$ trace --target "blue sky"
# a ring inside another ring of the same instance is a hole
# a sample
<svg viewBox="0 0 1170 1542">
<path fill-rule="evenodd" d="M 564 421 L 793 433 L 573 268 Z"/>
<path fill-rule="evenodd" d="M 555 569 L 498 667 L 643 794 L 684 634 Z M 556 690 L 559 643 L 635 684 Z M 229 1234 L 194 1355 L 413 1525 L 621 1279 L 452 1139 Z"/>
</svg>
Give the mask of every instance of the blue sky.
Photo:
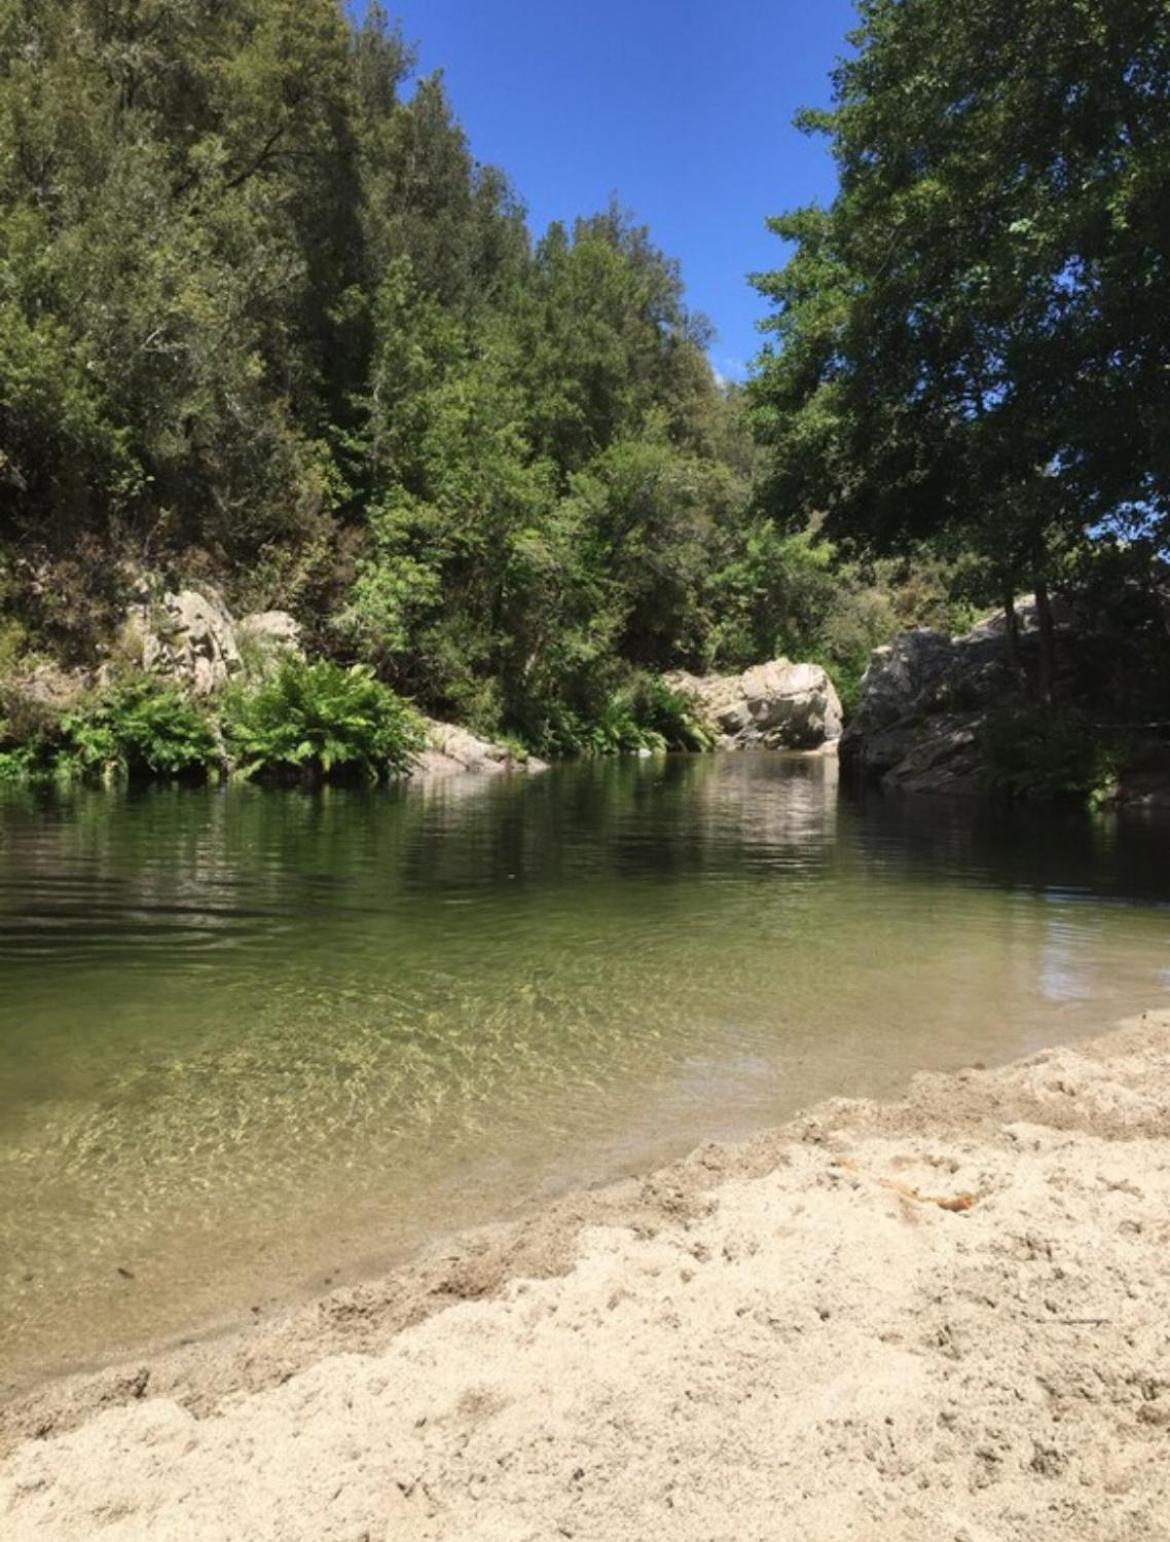
<svg viewBox="0 0 1170 1542">
<path fill-rule="evenodd" d="M 420 73 L 442 67 L 453 104 L 478 159 L 501 165 L 527 206 L 533 230 L 604 207 L 613 192 L 649 226 L 658 245 L 682 262 L 690 305 L 708 315 L 718 330 L 711 357 L 720 374 L 738 379 L 760 344 L 754 323 L 764 310 L 745 280 L 748 271 L 777 266 L 782 245 L 763 228 L 767 214 L 833 194 L 833 167 L 823 141 L 807 139 L 790 126 L 799 106 L 828 104 L 828 73 L 855 18 L 851 0 L 593 0 L 589 5 L 550 0 L 387 0 L 408 39 L 418 44 Z"/>
</svg>

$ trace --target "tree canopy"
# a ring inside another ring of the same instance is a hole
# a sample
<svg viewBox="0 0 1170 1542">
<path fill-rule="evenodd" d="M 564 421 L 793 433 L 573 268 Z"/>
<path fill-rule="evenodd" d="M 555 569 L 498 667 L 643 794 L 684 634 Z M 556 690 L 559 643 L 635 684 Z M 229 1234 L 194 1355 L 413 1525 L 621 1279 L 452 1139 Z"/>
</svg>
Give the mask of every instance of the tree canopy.
<svg viewBox="0 0 1170 1542">
<path fill-rule="evenodd" d="M 801 115 L 805 129 L 829 136 L 839 171 L 839 192 L 830 206 L 798 209 L 769 222 L 794 251 L 782 267 L 755 280 L 774 308 L 755 391 L 757 423 L 769 447 L 769 507 L 798 522 L 818 510 L 836 537 L 881 551 L 926 538 L 981 553 L 1000 591 L 1045 585 L 1089 545 L 1119 541 L 1152 554 L 1170 546 L 1170 6 L 1156 0 L 861 0 L 852 53 L 836 68 L 832 108 Z"/>
<path fill-rule="evenodd" d="M 438 76 L 412 81 L 412 52 L 377 4 L 355 25 L 335 0 L 0 0 L 0 553 L 39 635 L 74 641 L 99 611 L 97 590 L 137 563 L 213 577 L 247 604 L 294 606 L 327 652 L 373 662 L 385 676 L 437 705 L 492 723 L 590 704 L 627 665 L 700 658 L 710 647 L 702 593 L 708 545 L 747 497 L 727 446 L 744 432 L 706 362 L 707 324 L 687 310 L 678 267 L 616 206 L 531 241 L 523 209 L 501 171 L 476 163 Z"/>
<path fill-rule="evenodd" d="M 377 3 L 356 22 L 341 0 L 0 0 L 0 666 L 26 643 L 92 666 L 107 657 L 128 592 L 144 570 L 216 585 L 238 606 L 293 609 L 318 655 L 366 667 L 428 708 L 547 747 L 571 748 L 640 671 L 741 666 L 783 650 L 824 659 L 848 689 L 871 648 L 903 620 L 947 616 L 947 561 L 974 545 L 1014 583 L 1103 527 L 1166 531 L 1166 368 L 1165 314 L 1165 17 L 1161 6 L 1027 0 L 1008 17 L 1003 1 L 867 0 L 856 57 L 839 69 L 835 110 L 808 121 L 832 135 L 842 174 L 837 202 L 773 222 L 797 251 L 760 285 L 776 303 L 775 340 L 749 393 L 718 384 L 706 357 L 711 328 L 687 306 L 680 268 L 618 204 L 535 235 L 504 172 L 476 161 L 438 75 L 417 79 L 411 46 Z"/>
</svg>

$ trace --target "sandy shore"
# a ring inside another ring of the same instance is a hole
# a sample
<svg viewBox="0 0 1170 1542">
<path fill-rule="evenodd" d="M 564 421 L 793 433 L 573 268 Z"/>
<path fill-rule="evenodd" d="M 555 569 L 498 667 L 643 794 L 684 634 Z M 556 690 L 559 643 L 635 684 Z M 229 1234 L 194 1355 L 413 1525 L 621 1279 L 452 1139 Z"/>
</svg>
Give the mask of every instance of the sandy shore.
<svg viewBox="0 0 1170 1542">
<path fill-rule="evenodd" d="M 903 1103 L 832 1102 L 741 1148 L 706 1147 L 648 1179 L 561 1201 L 530 1222 L 464 1237 L 378 1284 L 341 1292 L 250 1332 L 45 1389 L 0 1413 L 0 1533 L 8 1542 L 105 1539 L 520 1542 L 529 1539 L 857 1542 L 1119 1542 L 1170 1538 L 1170 1013 L 1152 1014 L 1100 1039 L 995 1070 L 916 1078 Z"/>
</svg>

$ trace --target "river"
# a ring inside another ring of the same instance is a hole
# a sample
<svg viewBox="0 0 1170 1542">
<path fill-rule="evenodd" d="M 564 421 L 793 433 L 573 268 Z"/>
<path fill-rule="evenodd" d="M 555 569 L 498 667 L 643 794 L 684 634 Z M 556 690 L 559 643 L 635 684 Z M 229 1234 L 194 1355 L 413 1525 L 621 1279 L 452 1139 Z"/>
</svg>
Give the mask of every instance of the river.
<svg viewBox="0 0 1170 1542">
<path fill-rule="evenodd" d="M 1170 827 L 1148 820 L 846 795 L 832 759 L 751 754 L 593 762 L 525 778 L 459 778 L 422 788 L 280 793 L 238 786 L 0 800 L 0 1387 L 8 1390 L 214 1324 L 228 1324 L 385 1267 L 443 1231 L 524 1211 L 554 1193 L 658 1165 L 708 1138 L 742 1137 L 830 1094 L 894 1095 L 914 1070 L 999 1061 L 1101 1028 L 1170 994 Z"/>
</svg>

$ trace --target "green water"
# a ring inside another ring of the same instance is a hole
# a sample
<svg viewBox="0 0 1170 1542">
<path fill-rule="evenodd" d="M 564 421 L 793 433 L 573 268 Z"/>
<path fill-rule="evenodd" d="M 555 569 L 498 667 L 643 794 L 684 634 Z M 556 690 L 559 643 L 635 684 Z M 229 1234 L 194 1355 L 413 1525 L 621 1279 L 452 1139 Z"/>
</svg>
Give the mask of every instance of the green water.
<svg viewBox="0 0 1170 1542">
<path fill-rule="evenodd" d="M 830 1093 L 894 1093 L 913 1069 L 1004 1059 L 1166 1001 L 1170 980 L 1170 831 L 1158 824 L 851 798 L 839 792 L 833 760 L 750 755 L 602 763 L 509 780 L 454 779 L 430 790 L 285 794 L 238 788 L 0 802 L 0 1383 L 8 1386 L 215 1322 L 225 1322 L 386 1264 L 443 1230 L 514 1213 L 547 1194 L 667 1160 L 706 1138 L 744 1135 Z"/>
</svg>

